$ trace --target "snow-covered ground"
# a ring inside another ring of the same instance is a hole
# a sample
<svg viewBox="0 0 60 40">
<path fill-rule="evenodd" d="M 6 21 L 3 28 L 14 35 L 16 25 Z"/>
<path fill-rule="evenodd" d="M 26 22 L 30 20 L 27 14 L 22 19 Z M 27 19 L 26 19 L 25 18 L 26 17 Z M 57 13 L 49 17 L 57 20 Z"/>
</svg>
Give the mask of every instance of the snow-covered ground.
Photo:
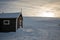
<svg viewBox="0 0 60 40">
<path fill-rule="evenodd" d="M 17 32 L 13 32 L 1 33 L 0 31 L 0 40 L 60 40 L 60 25 L 59 25 L 60 23 L 60 19 L 58 18 L 45 18 L 31 17 L 24 17 L 24 25 L 23 23 L 24 27 L 25 28 L 21 28 L 16 31 Z"/>
</svg>

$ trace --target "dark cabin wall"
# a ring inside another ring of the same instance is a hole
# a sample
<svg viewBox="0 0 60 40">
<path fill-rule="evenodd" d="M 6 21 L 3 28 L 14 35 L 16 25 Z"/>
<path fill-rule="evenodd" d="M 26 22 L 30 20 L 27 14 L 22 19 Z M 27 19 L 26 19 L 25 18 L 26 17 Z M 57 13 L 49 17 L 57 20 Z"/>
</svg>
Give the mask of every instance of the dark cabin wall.
<svg viewBox="0 0 60 40">
<path fill-rule="evenodd" d="M 0 31 L 16 31 L 16 18 L 0 18 Z M 3 20 L 10 20 L 10 25 L 3 25 Z"/>
<path fill-rule="evenodd" d="M 17 19 L 17 28 L 20 28 L 20 15 Z"/>
</svg>

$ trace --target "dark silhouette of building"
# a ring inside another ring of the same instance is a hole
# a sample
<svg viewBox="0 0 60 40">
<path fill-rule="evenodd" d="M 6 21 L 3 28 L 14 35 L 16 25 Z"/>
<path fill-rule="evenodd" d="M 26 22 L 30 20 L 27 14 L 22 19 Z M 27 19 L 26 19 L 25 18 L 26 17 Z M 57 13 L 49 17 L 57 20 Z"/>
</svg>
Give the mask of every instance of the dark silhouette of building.
<svg viewBox="0 0 60 40">
<path fill-rule="evenodd" d="M 0 32 L 11 32 L 9 31 L 14 32 L 16 32 L 17 29 L 21 27 L 23 28 L 23 20 L 22 13 L 18 12 L 14 13 L 0 13 Z"/>
</svg>

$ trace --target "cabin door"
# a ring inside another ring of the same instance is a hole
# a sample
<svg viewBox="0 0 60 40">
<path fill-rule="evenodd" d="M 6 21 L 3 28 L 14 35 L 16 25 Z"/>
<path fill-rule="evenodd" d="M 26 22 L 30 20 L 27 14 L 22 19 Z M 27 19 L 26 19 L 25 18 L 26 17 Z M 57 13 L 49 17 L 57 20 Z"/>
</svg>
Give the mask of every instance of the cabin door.
<svg viewBox="0 0 60 40">
<path fill-rule="evenodd" d="M 24 18 L 20 17 L 20 25 L 23 29 L 23 19 Z"/>
</svg>

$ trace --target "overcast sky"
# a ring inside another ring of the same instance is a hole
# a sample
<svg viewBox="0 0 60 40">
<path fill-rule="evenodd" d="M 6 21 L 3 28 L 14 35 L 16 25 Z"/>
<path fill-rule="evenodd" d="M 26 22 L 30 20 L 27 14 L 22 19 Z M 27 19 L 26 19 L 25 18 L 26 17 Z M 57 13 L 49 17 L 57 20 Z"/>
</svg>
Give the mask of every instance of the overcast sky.
<svg viewBox="0 0 60 40">
<path fill-rule="evenodd" d="M 3 12 L 1 11 L 6 12 L 16 12 L 20 11 L 21 7 L 23 11 L 23 15 L 26 16 L 40 16 L 41 13 L 47 11 L 54 13 L 54 14 L 56 17 L 60 17 L 60 0 L 0 0 L 0 12 Z"/>
</svg>

